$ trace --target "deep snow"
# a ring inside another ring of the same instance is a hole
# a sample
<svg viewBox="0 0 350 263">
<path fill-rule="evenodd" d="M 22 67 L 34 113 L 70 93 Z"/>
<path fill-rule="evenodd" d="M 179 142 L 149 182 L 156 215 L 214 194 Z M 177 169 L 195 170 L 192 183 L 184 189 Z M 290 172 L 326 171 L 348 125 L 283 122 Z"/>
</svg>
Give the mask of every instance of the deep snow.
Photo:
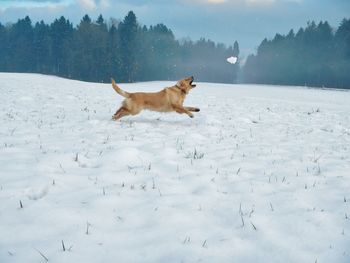
<svg viewBox="0 0 350 263">
<path fill-rule="evenodd" d="M 185 114 L 147 112 L 115 122 L 110 120 L 122 99 L 108 84 L 88 83 L 41 75 L 0 73 L 0 262 L 45 262 L 46 258 L 51 262 L 302 262 L 350 262 L 350 91 L 309 89 L 300 87 L 281 87 L 246 85 L 230 85 L 199 83 L 185 101 L 185 105 L 198 107 L 202 110 L 191 119 Z M 174 82 L 151 82 L 120 85 L 127 91 L 156 91 Z"/>
</svg>

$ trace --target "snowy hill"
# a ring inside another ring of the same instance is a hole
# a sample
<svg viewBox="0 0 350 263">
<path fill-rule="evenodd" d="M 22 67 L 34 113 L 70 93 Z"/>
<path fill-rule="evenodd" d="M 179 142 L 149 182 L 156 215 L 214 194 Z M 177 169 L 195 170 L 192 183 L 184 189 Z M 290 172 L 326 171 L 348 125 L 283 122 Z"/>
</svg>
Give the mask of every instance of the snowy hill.
<svg viewBox="0 0 350 263">
<path fill-rule="evenodd" d="M 184 115 L 147 112 L 115 122 L 110 119 L 122 100 L 113 90 L 110 84 L 94 84 L 41 75 L 0 73 L 0 262 L 130 262 L 350 262 L 350 92 L 301 88 L 245 85 L 226 85 L 199 83 L 185 101 L 185 105 L 198 107 L 202 110 L 191 119 Z M 155 91 L 174 82 L 150 82 L 120 85 L 127 91 Z"/>
</svg>

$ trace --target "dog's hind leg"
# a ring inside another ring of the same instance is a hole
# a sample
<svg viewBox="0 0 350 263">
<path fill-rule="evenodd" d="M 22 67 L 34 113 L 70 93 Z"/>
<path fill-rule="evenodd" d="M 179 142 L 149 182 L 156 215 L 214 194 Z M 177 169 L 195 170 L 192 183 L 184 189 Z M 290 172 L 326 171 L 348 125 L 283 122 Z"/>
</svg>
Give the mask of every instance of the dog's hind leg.
<svg viewBox="0 0 350 263">
<path fill-rule="evenodd" d="M 122 106 L 122 107 L 118 109 L 114 115 L 113 114 L 112 119 L 116 121 L 117 120 L 125 116 L 130 115 L 131 115 L 130 111 L 126 108 Z"/>
<path fill-rule="evenodd" d="M 186 110 L 194 112 L 198 112 L 201 110 L 199 108 L 193 107 L 184 107 Z"/>
</svg>

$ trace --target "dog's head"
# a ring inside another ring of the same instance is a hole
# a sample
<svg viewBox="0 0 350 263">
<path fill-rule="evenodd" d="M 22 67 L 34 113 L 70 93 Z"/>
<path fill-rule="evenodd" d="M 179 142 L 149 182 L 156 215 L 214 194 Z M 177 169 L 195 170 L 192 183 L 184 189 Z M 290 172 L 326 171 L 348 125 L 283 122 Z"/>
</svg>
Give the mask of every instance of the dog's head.
<svg viewBox="0 0 350 263">
<path fill-rule="evenodd" d="M 176 85 L 179 88 L 185 93 L 188 94 L 189 90 L 197 86 L 194 83 L 193 85 L 194 77 L 192 76 L 190 77 L 188 77 L 184 79 L 178 81 Z"/>
</svg>

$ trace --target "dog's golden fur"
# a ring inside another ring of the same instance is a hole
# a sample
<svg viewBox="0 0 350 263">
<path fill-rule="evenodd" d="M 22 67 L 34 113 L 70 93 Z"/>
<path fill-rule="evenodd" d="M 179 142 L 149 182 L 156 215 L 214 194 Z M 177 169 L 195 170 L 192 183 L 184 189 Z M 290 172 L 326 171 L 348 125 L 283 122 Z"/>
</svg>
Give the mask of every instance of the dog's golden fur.
<svg viewBox="0 0 350 263">
<path fill-rule="evenodd" d="M 130 115 L 135 115 L 139 113 L 144 109 L 161 112 L 170 112 L 174 111 L 181 114 L 186 113 L 189 117 L 193 118 L 192 112 L 198 112 L 200 109 L 193 107 L 184 107 L 183 103 L 187 94 L 188 94 L 190 90 L 196 86 L 193 82 L 193 77 L 188 77 L 177 82 L 174 86 L 165 88 L 158 92 L 150 93 L 142 92 L 130 93 L 123 90 L 117 85 L 112 78 L 112 86 L 116 92 L 125 98 L 121 106 L 112 117 L 113 120 L 117 120 L 125 116 Z"/>
</svg>

